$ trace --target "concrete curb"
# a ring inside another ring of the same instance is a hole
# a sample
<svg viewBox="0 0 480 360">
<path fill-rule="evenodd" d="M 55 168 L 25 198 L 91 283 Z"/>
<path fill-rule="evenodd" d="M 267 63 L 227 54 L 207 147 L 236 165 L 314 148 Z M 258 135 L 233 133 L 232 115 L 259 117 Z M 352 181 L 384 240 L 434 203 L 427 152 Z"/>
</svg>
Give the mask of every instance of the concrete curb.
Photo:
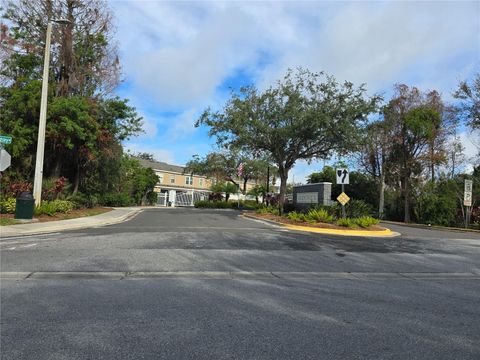
<svg viewBox="0 0 480 360">
<path fill-rule="evenodd" d="M 334 229 L 318 228 L 306 226 L 293 225 L 280 223 L 269 219 L 268 220 L 256 217 L 250 214 L 243 214 L 243 216 L 249 218 L 257 220 L 265 221 L 269 223 L 277 225 L 290 230 L 326 234 L 331 235 L 350 236 L 371 237 L 395 237 L 401 235 L 400 233 L 391 231 L 391 230 L 386 228 L 383 230 L 376 231 L 360 230 L 352 230 Z"/>
<path fill-rule="evenodd" d="M 114 208 L 111 212 L 93 216 L 66 220 L 53 221 L 49 222 L 18 225 L 2 226 L 0 229 L 0 239 L 6 239 L 12 237 L 26 235 L 32 235 L 56 232 L 67 230 L 75 230 L 117 224 L 129 220 L 145 209 L 142 208 Z M 120 214 L 117 216 L 112 216 L 112 212 L 119 210 L 130 210 L 126 213 Z M 83 223 L 79 221 L 84 220 Z"/>
<path fill-rule="evenodd" d="M 381 220 L 382 223 L 384 223 L 393 225 L 409 227 L 414 228 L 418 228 L 434 230 L 447 231 L 465 233 L 475 233 L 480 234 L 480 230 L 473 229 L 469 229 L 450 227 L 446 227 L 435 225 L 431 225 L 431 226 L 423 224 L 409 223 L 400 222 L 385 220 Z"/>
</svg>

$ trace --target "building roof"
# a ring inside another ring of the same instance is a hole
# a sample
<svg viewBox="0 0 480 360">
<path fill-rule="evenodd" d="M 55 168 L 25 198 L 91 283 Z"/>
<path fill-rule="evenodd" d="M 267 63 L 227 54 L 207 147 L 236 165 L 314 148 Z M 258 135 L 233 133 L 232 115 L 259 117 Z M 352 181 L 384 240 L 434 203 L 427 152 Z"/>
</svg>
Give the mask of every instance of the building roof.
<svg viewBox="0 0 480 360">
<path fill-rule="evenodd" d="M 140 163 L 142 166 L 152 168 L 153 170 L 166 171 L 179 173 L 183 174 L 185 168 L 181 166 L 176 165 L 172 165 L 164 162 L 152 161 L 140 158 L 136 158 Z"/>
</svg>

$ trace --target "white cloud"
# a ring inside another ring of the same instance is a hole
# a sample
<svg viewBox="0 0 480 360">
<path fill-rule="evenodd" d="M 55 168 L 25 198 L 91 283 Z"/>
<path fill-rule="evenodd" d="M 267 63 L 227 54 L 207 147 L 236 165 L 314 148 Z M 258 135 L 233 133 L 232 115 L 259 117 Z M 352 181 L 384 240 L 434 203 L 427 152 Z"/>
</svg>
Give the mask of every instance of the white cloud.
<svg viewBox="0 0 480 360">
<path fill-rule="evenodd" d="M 156 121 L 151 117 L 142 112 L 137 109 L 137 111 L 138 115 L 142 117 L 142 121 L 143 123 L 142 128 L 144 132 L 135 137 L 135 139 L 139 140 L 146 139 L 154 139 L 157 135 L 158 132 L 157 125 Z"/>
<path fill-rule="evenodd" d="M 260 84 L 269 84 L 282 76 L 286 68 L 303 66 L 316 70 L 324 70 L 342 80 L 346 79 L 359 83 L 366 82 L 373 91 L 390 89 L 394 82 L 409 81 L 417 66 L 421 71 L 413 75 L 416 82 L 430 86 L 439 86 L 441 90 L 452 90 L 452 82 L 464 77 L 478 58 L 456 66 L 453 61 L 466 52 L 479 55 L 479 44 L 475 34 L 479 31 L 479 2 L 414 2 L 292 3 L 262 2 L 237 3 L 205 2 L 186 3 L 178 2 L 113 2 L 119 24 L 120 41 L 125 72 L 133 81 L 137 89 L 155 99 L 159 106 L 177 109 L 208 104 L 220 84 L 239 69 L 247 69 L 257 76 Z M 271 57 L 269 64 L 257 67 L 263 53 Z"/>
<path fill-rule="evenodd" d="M 467 78 L 477 69 L 480 56 L 480 42 L 478 36 L 480 29 L 480 2 L 246 2 L 112 1 L 112 7 L 116 13 L 121 61 L 129 85 L 121 94 L 132 99 L 138 108 L 145 109 L 145 135 L 136 139 L 138 143 L 155 139 L 179 155 L 185 148 L 174 148 L 173 142 L 192 137 L 192 146 L 201 142 L 193 125 L 201 111 L 207 106 L 220 107 L 225 101 L 225 82 L 240 72 L 246 73 L 261 88 L 272 84 L 284 75 L 286 69 L 303 66 L 315 71 L 324 70 L 341 81 L 350 80 L 357 84 L 365 82 L 370 92 L 390 92 L 394 83 L 403 82 L 425 89 L 438 89 L 447 99 L 460 80 Z M 295 180 L 305 177 L 298 166 Z M 172 116 L 154 116 L 171 112 Z"/>
<path fill-rule="evenodd" d="M 480 164 L 480 160 L 479 156 L 480 152 L 480 131 L 465 131 L 459 134 L 460 140 L 464 148 L 464 153 L 466 161 L 466 166 L 465 171 L 469 173 L 473 171 L 473 167 Z"/>
<path fill-rule="evenodd" d="M 125 145 L 125 150 L 133 154 L 142 153 L 148 153 L 153 155 L 154 159 L 160 161 L 175 164 L 175 157 L 173 152 L 169 150 L 161 149 L 153 145 L 146 145 L 139 143 L 132 142 Z"/>
</svg>

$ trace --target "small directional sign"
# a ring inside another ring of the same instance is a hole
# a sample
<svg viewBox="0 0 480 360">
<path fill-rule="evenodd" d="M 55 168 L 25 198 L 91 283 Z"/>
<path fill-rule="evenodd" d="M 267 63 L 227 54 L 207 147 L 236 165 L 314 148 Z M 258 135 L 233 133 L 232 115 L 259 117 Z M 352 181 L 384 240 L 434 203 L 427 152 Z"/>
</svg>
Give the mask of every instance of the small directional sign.
<svg viewBox="0 0 480 360">
<path fill-rule="evenodd" d="M 342 206 L 344 206 L 350 199 L 346 193 L 342 192 L 337 198 L 337 199 Z"/>
<path fill-rule="evenodd" d="M 0 171 L 3 171 L 9 167 L 11 163 L 11 157 L 9 153 L 6 150 L 2 149 L 0 151 Z"/>
<path fill-rule="evenodd" d="M 336 183 L 339 185 L 344 185 L 349 184 L 349 172 L 347 168 L 337 168 L 336 171 Z"/>
<path fill-rule="evenodd" d="M 12 141 L 12 137 L 10 136 L 0 135 L 0 143 L 3 144 L 10 144 Z"/>
<path fill-rule="evenodd" d="M 464 206 L 472 206 L 472 199 L 473 181 L 471 180 L 465 180 L 464 193 Z"/>
</svg>

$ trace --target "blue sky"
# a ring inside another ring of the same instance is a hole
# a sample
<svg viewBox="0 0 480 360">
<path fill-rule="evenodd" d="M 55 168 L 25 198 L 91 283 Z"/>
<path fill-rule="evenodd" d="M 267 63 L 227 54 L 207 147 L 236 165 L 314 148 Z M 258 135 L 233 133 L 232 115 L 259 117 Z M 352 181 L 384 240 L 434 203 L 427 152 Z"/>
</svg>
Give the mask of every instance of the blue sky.
<svg viewBox="0 0 480 360">
<path fill-rule="evenodd" d="M 266 1 L 232 2 L 207 1 L 201 2 L 111 1 L 110 5 L 116 17 L 118 47 L 125 80 L 117 90 L 119 96 L 128 98 L 144 118 L 145 134 L 129 140 L 124 146 L 132 151 L 153 153 L 157 160 L 183 165 L 195 154 L 203 155 L 211 150 L 215 140 L 208 138 L 207 129 L 193 127 L 200 113 L 207 107 L 218 108 L 228 99 L 230 90 L 251 84 L 263 89 L 284 75 L 286 68 L 302 66 L 314 71 L 324 70 L 341 81 L 348 80 L 357 84 L 366 83 L 369 94 L 382 93 L 388 100 L 394 83 L 404 83 L 425 90 L 437 89 L 448 102 L 459 81 L 471 78 L 479 70 L 480 50 L 480 2 L 382 2 L 292 1 L 288 2 Z M 309 165 L 303 162 L 294 167 L 290 180 L 303 181 L 306 175 L 321 168 L 324 162 L 315 162 Z M 460 134 L 468 156 L 473 156 L 476 150 L 472 142 L 472 135 L 465 131 Z"/>
</svg>

